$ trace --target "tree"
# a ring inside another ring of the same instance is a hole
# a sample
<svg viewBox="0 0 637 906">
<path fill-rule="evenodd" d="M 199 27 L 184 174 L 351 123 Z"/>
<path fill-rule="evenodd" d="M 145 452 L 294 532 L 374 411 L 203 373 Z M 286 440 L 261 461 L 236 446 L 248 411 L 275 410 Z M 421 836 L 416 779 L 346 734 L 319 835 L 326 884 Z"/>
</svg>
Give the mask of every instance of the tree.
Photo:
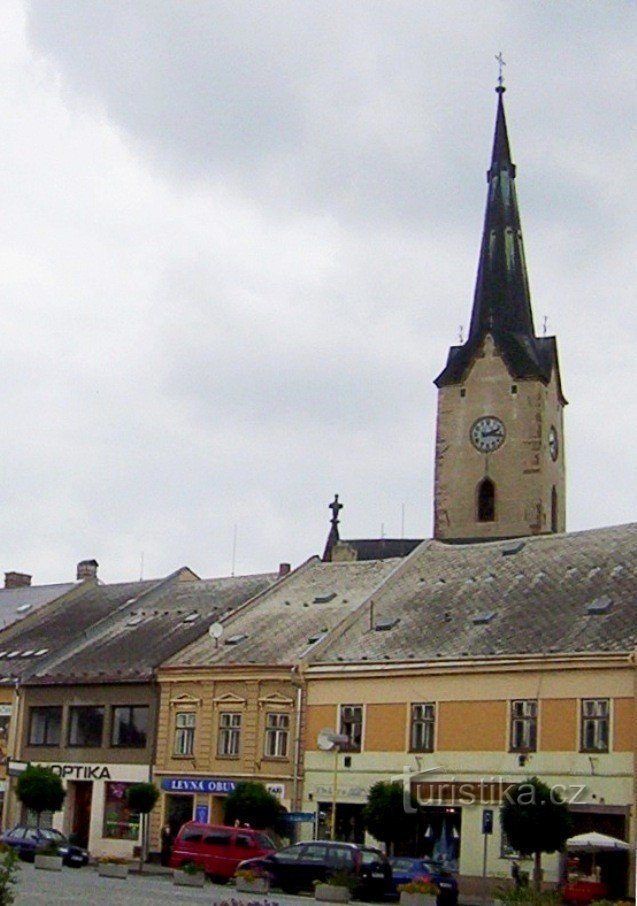
<svg viewBox="0 0 637 906">
<path fill-rule="evenodd" d="M 525 856 L 534 856 L 534 881 L 538 891 L 541 885 L 541 854 L 563 850 L 565 842 L 571 832 L 572 822 L 567 805 L 556 788 L 551 788 L 536 777 L 532 777 L 510 789 L 505 794 L 501 814 L 501 826 L 511 846 Z"/>
<path fill-rule="evenodd" d="M 143 863 L 147 857 L 148 843 L 148 815 L 154 807 L 159 796 L 159 791 L 153 783 L 135 783 L 128 787 L 126 795 L 129 808 L 134 811 L 139 813 L 141 817 L 141 828 L 142 832 L 141 836 L 140 853 L 140 874 L 143 868 Z"/>
<path fill-rule="evenodd" d="M 231 825 L 238 821 L 241 824 L 248 824 L 252 827 L 259 829 L 269 828 L 273 829 L 284 812 L 279 800 L 260 783 L 252 781 L 242 781 L 237 783 L 234 791 L 225 798 L 224 809 L 224 820 L 226 824 Z"/>
<path fill-rule="evenodd" d="M 41 813 L 45 811 L 55 812 L 61 809 L 66 794 L 60 777 L 49 768 L 30 764 L 18 778 L 16 789 L 16 794 L 19 800 L 29 809 L 36 813 L 36 825 L 40 826 Z"/>
<path fill-rule="evenodd" d="M 402 781 L 379 781 L 370 788 L 367 801 L 363 811 L 363 821 L 368 832 L 384 843 L 389 854 L 393 854 L 395 844 L 408 840 L 414 835 L 417 824 L 416 802 L 411 794 L 407 794 L 409 802 L 405 803 L 405 791 Z"/>
<path fill-rule="evenodd" d="M 19 858 L 17 849 L 12 847 L 8 847 L 0 851 L 0 906 L 11 906 L 15 900 L 15 892 L 12 888 L 17 882 L 17 871 L 20 869 L 17 863 Z"/>
</svg>

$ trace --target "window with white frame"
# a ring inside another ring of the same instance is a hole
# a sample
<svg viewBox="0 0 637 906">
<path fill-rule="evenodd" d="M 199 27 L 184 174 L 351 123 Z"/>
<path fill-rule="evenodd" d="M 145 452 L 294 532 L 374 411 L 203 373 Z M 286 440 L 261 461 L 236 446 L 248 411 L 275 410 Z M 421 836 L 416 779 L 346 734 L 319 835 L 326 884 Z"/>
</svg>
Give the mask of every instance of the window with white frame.
<svg viewBox="0 0 637 906">
<path fill-rule="evenodd" d="M 188 711 L 186 712 L 177 712 L 175 718 L 174 754 L 178 756 L 191 756 L 194 751 L 194 745 L 196 722 L 196 712 Z"/>
<path fill-rule="evenodd" d="M 512 700 L 511 705 L 511 717 L 510 750 L 517 752 L 531 752 L 536 751 L 537 741 L 537 700 Z"/>
<path fill-rule="evenodd" d="M 288 753 L 289 727 L 290 723 L 289 714 L 283 713 L 267 712 L 266 717 L 265 742 L 264 753 L 266 757 L 287 757 Z"/>
<path fill-rule="evenodd" d="M 237 712 L 221 712 L 219 719 L 218 754 L 222 756 L 235 757 L 239 756 L 240 745 L 241 723 L 241 714 Z"/>
<path fill-rule="evenodd" d="M 435 703 L 431 702 L 412 704 L 411 709 L 410 750 L 416 752 L 432 752 L 434 748 L 435 713 Z"/>
<path fill-rule="evenodd" d="M 340 705 L 340 726 L 339 733 L 348 737 L 347 750 L 360 752 L 362 745 L 362 735 L 363 709 L 362 705 Z"/>
<path fill-rule="evenodd" d="M 610 704 L 608 699 L 583 699 L 581 703 L 581 750 L 589 752 L 607 752 L 609 748 L 609 728 Z"/>
</svg>

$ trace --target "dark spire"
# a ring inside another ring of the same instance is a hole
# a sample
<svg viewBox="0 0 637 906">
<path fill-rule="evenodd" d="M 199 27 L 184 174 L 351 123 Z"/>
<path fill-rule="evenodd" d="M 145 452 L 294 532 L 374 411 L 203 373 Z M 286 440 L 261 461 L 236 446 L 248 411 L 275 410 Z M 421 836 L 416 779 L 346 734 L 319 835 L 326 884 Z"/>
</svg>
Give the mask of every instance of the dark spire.
<svg viewBox="0 0 637 906">
<path fill-rule="evenodd" d="M 461 382 L 474 354 L 487 333 L 491 335 L 513 374 L 518 377 L 539 377 L 545 381 L 549 379 L 553 362 L 545 343 L 535 335 L 515 184 L 516 169 L 511 157 L 503 100 L 504 88 L 501 77 L 496 91 L 498 100 L 491 164 L 487 174 L 488 194 L 469 334 L 464 345 L 451 348 L 447 365 L 435 382 L 439 386 Z"/>
<path fill-rule="evenodd" d="M 515 188 L 515 168 L 511 158 L 503 101 L 504 87 L 497 86 L 498 102 L 491 166 L 487 174 L 489 188 L 469 337 L 481 337 L 488 331 L 518 334 L 524 337 L 535 337 L 523 247 L 521 227 Z"/>
</svg>

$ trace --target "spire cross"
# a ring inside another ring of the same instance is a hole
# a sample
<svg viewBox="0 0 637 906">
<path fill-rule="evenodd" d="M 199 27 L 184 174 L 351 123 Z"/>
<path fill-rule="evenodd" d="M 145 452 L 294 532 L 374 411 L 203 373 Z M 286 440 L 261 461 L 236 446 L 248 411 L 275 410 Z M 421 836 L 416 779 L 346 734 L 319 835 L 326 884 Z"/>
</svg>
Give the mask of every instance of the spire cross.
<svg viewBox="0 0 637 906">
<path fill-rule="evenodd" d="M 498 63 L 499 68 L 498 83 L 499 88 L 503 88 L 504 77 L 503 74 L 503 69 L 506 64 L 501 51 L 499 54 L 495 56 L 495 59 Z"/>
<path fill-rule="evenodd" d="M 343 504 L 339 503 L 338 494 L 335 494 L 334 501 L 327 506 L 332 511 L 332 515 L 331 522 L 333 526 L 337 525 L 339 521 L 338 517 L 339 511 L 343 508 Z"/>
</svg>

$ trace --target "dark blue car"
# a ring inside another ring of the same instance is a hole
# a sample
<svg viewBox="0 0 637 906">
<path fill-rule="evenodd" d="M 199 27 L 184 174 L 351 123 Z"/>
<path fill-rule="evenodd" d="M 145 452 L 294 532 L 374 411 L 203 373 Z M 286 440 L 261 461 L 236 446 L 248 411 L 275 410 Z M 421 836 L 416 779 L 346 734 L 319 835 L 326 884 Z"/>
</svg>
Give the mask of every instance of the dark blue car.
<svg viewBox="0 0 637 906">
<path fill-rule="evenodd" d="M 86 865 L 89 860 L 89 855 L 87 850 L 69 842 L 67 838 L 57 830 L 23 825 L 18 825 L 0 836 L 0 843 L 13 848 L 17 851 L 20 858 L 25 861 L 33 861 L 35 854 L 55 847 L 62 858 L 64 864 L 70 867 L 80 867 Z"/>
<path fill-rule="evenodd" d="M 437 906 L 457 906 L 458 898 L 458 884 L 456 879 L 453 875 L 442 863 L 426 858 L 404 857 L 392 857 L 390 861 L 393 876 L 394 892 L 398 897 L 398 886 L 406 884 L 418 878 L 429 881 L 438 887 Z"/>
</svg>

